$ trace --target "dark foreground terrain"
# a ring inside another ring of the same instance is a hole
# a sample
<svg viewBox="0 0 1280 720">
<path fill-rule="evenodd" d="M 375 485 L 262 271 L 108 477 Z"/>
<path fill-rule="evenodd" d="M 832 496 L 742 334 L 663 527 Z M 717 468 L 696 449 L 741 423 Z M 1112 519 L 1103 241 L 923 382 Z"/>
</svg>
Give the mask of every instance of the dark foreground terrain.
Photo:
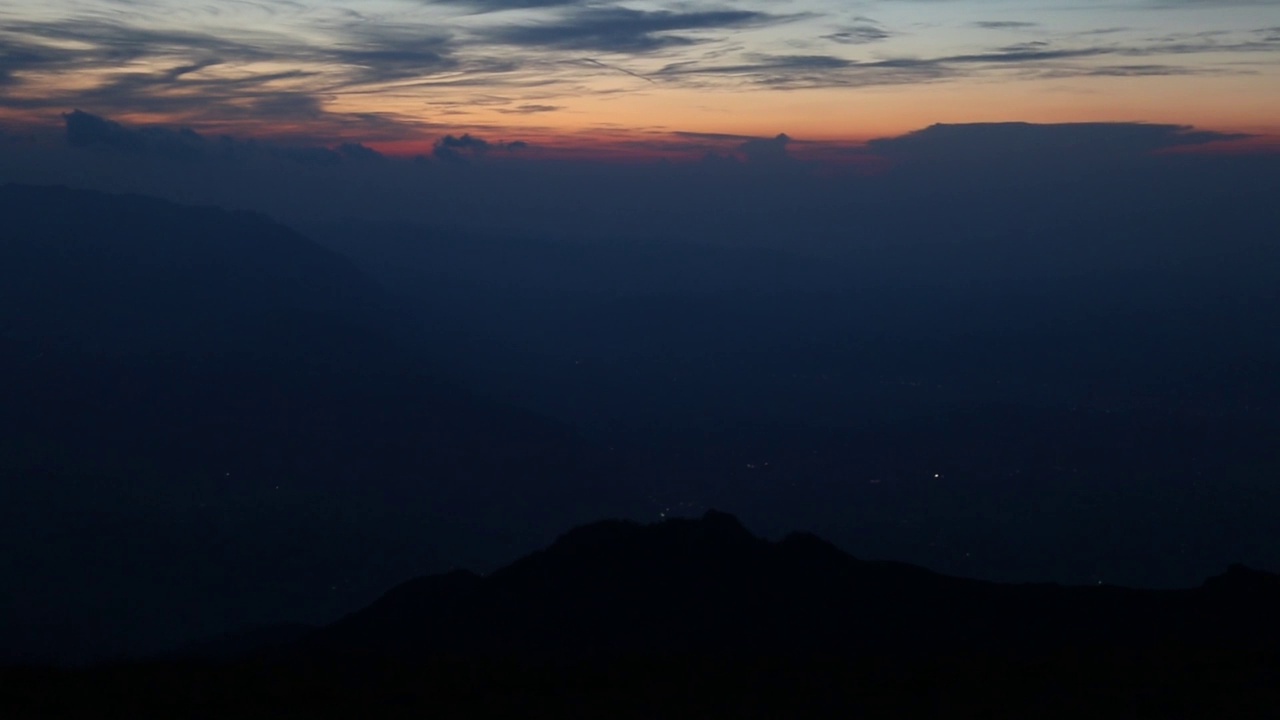
<svg viewBox="0 0 1280 720">
<path fill-rule="evenodd" d="M 258 630 L 256 645 L 242 636 L 202 644 L 161 660 L 75 670 L 12 668 L 4 673 L 0 714 L 6 717 L 621 717 L 1273 717 L 1280 705 L 1280 577 L 1236 566 L 1190 590 L 1164 591 L 987 583 L 943 576 L 910 565 L 857 560 L 809 533 L 771 542 L 754 537 L 731 516 L 713 511 L 696 520 L 671 520 L 651 526 L 613 520 L 577 528 L 546 548 L 484 577 L 461 571 L 412 580 L 393 589 L 369 607 L 319 629 Z"/>
</svg>

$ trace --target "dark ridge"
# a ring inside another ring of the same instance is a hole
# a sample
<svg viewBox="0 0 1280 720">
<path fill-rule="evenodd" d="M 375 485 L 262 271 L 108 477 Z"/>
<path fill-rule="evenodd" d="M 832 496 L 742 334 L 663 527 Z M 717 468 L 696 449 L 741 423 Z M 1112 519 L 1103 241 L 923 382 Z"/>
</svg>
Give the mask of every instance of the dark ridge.
<svg viewBox="0 0 1280 720">
<path fill-rule="evenodd" d="M 399 585 L 371 605 L 288 646 L 264 646 L 232 663 L 153 663 L 70 672 L 17 667 L 0 672 L 0 708 L 9 717 L 96 716 L 117 711 L 192 712 L 201 717 L 278 716 L 477 717 L 520 713 L 556 717 L 1268 717 L 1280 701 L 1280 632 L 1273 617 L 1280 602 L 1278 577 L 1239 566 L 1193 590 L 1163 591 L 1047 585 L 1006 585 L 948 577 L 903 564 L 859 561 L 811 534 L 795 533 L 776 543 L 752 537 L 731 515 L 710 514 L 649 525 L 611 520 L 574 529 L 546 548 L 484 578 L 463 570 L 421 578 Z"/>
<path fill-rule="evenodd" d="M 1221 593 L 1251 594 L 1258 593 L 1275 593 L 1280 592 L 1280 575 L 1270 573 L 1254 569 L 1241 564 L 1231 564 L 1223 574 L 1208 578 L 1202 586 L 1205 590 Z"/>
<path fill-rule="evenodd" d="M 260 653 L 286 647 L 295 644 L 316 631 L 316 626 L 297 623 L 283 623 L 268 625 L 254 625 L 185 644 L 174 651 L 157 656 L 154 660 L 165 662 L 206 662 L 223 663 Z"/>
<path fill-rule="evenodd" d="M 643 525 L 633 521 L 615 519 L 602 521 L 576 527 L 558 537 L 551 549 L 560 548 L 569 551 L 574 548 L 580 548 L 587 549 L 599 546 L 603 543 L 617 542 L 625 538 L 633 537 L 643 531 Z"/>
<path fill-rule="evenodd" d="M 1280 630 L 1266 604 L 1280 602 L 1276 576 L 1236 567 L 1198 589 L 1153 592 L 1105 586 L 1009 585 L 944 576 L 909 564 L 860 561 L 812 534 L 794 533 L 775 543 L 754 537 L 733 516 L 713 511 L 698 519 L 674 519 L 651 525 L 612 520 L 575 528 L 549 546 L 483 578 L 463 573 L 419 579 L 396 588 L 374 604 L 309 637 L 302 646 L 311 659 L 381 656 L 421 660 L 432 657 L 515 657 L 565 661 L 593 657 L 750 654 L 920 660 L 932 656 L 1048 657 L 1072 649 L 1111 648 L 1118 652 L 1141 652 L 1170 644 L 1222 650 L 1265 647 L 1280 640 Z M 1228 595 L 1235 615 L 1226 622 L 1220 596 Z"/>
</svg>

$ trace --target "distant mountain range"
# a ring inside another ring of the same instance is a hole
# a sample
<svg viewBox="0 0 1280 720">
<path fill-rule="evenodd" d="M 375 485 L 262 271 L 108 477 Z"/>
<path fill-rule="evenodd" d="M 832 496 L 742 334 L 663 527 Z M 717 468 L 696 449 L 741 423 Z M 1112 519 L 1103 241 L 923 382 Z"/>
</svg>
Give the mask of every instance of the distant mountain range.
<svg viewBox="0 0 1280 720">
<path fill-rule="evenodd" d="M 138 196 L 118 196 L 64 188 L 9 185 L 0 189 L 0 214 L 7 227 L 0 246 L 0 359 L 7 369 L 4 390 L 10 394 L 5 414 L 15 432 L 39 428 L 38 433 L 95 426 L 107 434 L 147 434 L 153 447 L 172 437 L 186 464 L 211 451 L 226 465 L 229 453 L 259 452 L 253 462 L 332 451 L 338 453 L 375 443 L 382 462 L 422 462 L 424 451 L 435 468 L 482 446 L 481 456 L 492 459 L 495 447 L 570 441 L 566 429 L 528 413 L 487 403 L 458 388 L 432 364 L 431 338 L 381 287 L 340 256 L 259 215 L 180 205 Z M 72 453 L 95 441 L 87 435 L 77 438 Z"/>
<path fill-rule="evenodd" d="M 393 300 L 342 256 L 324 249 L 262 215 L 180 205 L 141 196 L 120 196 L 66 188 L 8 185 L 0 188 L 0 215 L 7 229 L 0 247 L 0 301 L 5 309 L 0 327 L 6 344 L 27 343 L 43 351 L 80 351 L 116 356 L 253 357 L 257 360 L 317 364 L 366 359 L 376 351 L 387 364 L 389 348 L 410 341 L 410 329 Z"/>
<path fill-rule="evenodd" d="M 499 515 L 528 503 L 523 491 L 546 492 L 538 477 L 580 478 L 592 454 L 564 425 L 472 395 L 434 363 L 436 338 L 401 309 L 398 302 L 344 258 L 259 215 L 63 187 L 0 186 L 0 538 L 8 549 L 0 567 L 0 594 L 10 599 L 0 617 L 0 657 L 101 657 L 101 653 L 153 648 L 231 625 L 297 614 L 306 622 L 327 619 L 359 605 L 400 576 L 458 560 L 431 557 L 432 546 L 462 532 L 439 523 L 424 531 L 421 517 L 449 513 Z M 174 606 L 140 614 L 133 597 L 174 597 Z M 213 582 L 230 564 L 239 564 L 235 577 Z"/>
</svg>

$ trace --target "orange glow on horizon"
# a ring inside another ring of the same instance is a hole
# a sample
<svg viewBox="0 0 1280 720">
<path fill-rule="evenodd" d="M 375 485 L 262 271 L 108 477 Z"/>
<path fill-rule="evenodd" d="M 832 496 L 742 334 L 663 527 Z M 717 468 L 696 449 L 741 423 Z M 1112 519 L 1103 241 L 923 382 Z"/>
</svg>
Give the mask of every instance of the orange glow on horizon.
<svg viewBox="0 0 1280 720">
<path fill-rule="evenodd" d="M 542 115 L 526 123 L 513 123 L 501 115 L 490 122 L 470 122 L 453 126 L 426 122 L 428 118 L 406 118 L 394 126 L 370 130 L 357 123 L 329 122 L 322 118 L 314 122 L 272 122 L 263 120 L 209 121 L 157 113 L 127 112 L 105 118 L 129 126 L 189 127 L 209 138 L 223 136 L 292 144 L 335 146 L 345 143 L 360 143 L 390 157 L 430 156 L 440 137 L 469 134 L 493 143 L 524 142 L 528 148 L 509 154 L 512 158 L 624 162 L 697 161 L 710 152 L 733 156 L 742 143 L 752 138 L 768 139 L 785 132 L 793 141 L 788 147 L 789 154 L 801 160 L 854 165 L 866 162 L 854 152 L 873 139 L 901 136 L 937 124 L 1004 122 L 1056 123 L 1133 121 L 1175 125 L 1228 134 L 1247 134 L 1253 137 L 1177 148 L 1168 152 L 1242 154 L 1280 152 L 1280 124 L 1266 125 L 1255 118 L 1237 117 L 1232 121 L 1204 123 L 1170 117 L 1136 119 L 1097 116 L 1078 108 L 1072 113 L 1050 114 L 1045 109 L 1024 115 L 1002 114 L 998 107 L 964 111 L 953 109 L 930 116 L 921 108 L 888 104 L 858 120 L 850 113 L 806 114 L 793 107 L 776 117 L 766 114 L 713 124 L 707 117 L 692 118 L 686 123 L 626 126 L 607 119 L 585 124 L 578 113 L 564 112 L 563 119 L 577 122 L 557 123 Z M 51 135 L 60 131 L 62 113 L 9 110 L 0 110 L 0 127 Z"/>
</svg>

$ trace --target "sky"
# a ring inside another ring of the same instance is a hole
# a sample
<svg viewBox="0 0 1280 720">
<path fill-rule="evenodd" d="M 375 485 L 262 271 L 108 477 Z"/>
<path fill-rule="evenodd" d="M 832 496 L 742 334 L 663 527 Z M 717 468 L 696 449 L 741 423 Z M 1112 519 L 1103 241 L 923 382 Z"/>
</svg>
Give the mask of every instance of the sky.
<svg viewBox="0 0 1280 720">
<path fill-rule="evenodd" d="M 288 0 L 60 0 L 56 2 L 17 0 L 0 5 L 0 126 L 61 127 L 61 114 L 77 109 L 133 125 L 184 126 L 208 134 L 361 143 L 387 154 L 424 154 L 446 133 L 480 137 L 587 155 L 679 155 L 680 140 L 701 136 L 773 137 L 779 133 L 807 141 L 858 142 L 940 124 L 1006 121 L 1171 123 L 1230 133 L 1280 136 L 1280 3 L 1269 0 L 882 0 L 867 2 L 726 0 L 722 2 L 641 0 Z"/>
</svg>

